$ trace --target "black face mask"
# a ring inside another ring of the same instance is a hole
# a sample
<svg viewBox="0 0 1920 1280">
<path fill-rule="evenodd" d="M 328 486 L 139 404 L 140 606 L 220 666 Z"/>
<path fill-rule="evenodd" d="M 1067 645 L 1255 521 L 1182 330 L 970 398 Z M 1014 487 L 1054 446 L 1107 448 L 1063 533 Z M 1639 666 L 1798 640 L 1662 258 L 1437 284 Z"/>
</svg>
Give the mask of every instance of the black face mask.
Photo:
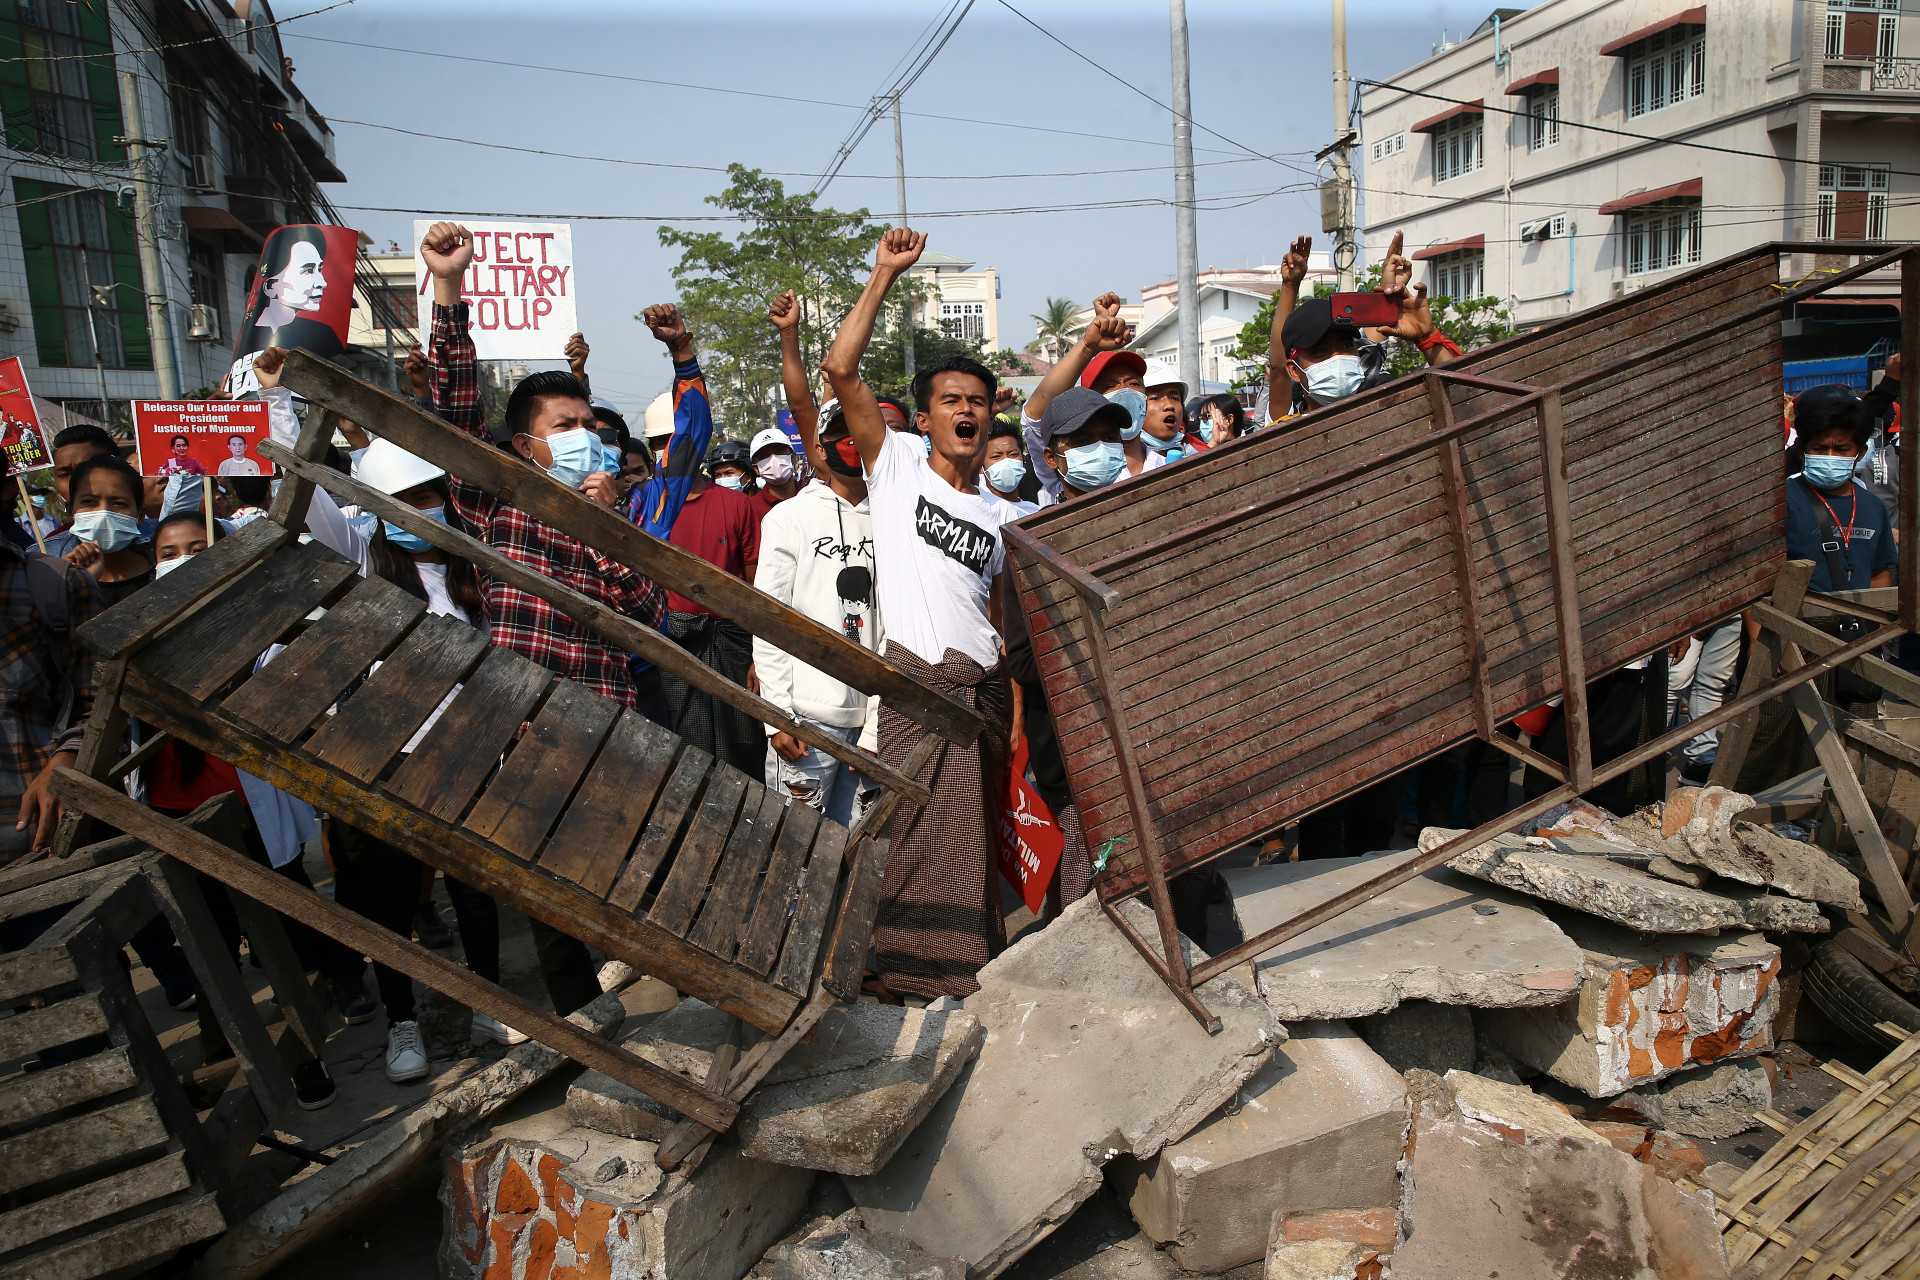
<svg viewBox="0 0 1920 1280">
<path fill-rule="evenodd" d="M 857 478 L 863 475 L 863 468 L 859 462 L 849 463 L 842 458 L 836 443 L 824 443 L 822 448 L 828 468 L 836 474 L 846 478 Z"/>
</svg>

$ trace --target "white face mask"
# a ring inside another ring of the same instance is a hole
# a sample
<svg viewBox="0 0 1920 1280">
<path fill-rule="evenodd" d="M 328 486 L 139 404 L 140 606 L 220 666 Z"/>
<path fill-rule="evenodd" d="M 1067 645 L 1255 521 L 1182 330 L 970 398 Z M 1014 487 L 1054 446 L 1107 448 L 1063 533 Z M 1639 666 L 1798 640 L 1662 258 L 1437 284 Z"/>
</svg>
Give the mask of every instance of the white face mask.
<svg viewBox="0 0 1920 1280">
<path fill-rule="evenodd" d="M 762 480 L 770 484 L 776 484 L 792 479 L 795 473 L 793 456 L 788 453 L 776 453 L 759 460 L 755 465 L 755 470 Z"/>
<path fill-rule="evenodd" d="M 714 483 L 721 487 L 731 490 L 738 491 L 744 488 L 744 477 L 736 473 L 729 474 L 715 478 Z"/>
<path fill-rule="evenodd" d="M 172 559 L 160 561 L 155 564 L 155 573 L 156 579 L 167 575 L 193 559 L 197 553 L 187 553 Z"/>
</svg>

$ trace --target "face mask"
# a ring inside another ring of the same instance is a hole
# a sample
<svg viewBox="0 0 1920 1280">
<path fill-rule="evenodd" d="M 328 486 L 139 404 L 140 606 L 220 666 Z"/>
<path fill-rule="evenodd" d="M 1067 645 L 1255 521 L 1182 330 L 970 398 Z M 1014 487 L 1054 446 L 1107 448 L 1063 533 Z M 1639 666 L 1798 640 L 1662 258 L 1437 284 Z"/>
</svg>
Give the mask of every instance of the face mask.
<svg viewBox="0 0 1920 1280">
<path fill-rule="evenodd" d="M 552 461 L 546 470 L 551 477 L 570 488 L 578 488 L 591 473 L 601 469 L 601 451 L 603 446 L 595 432 L 586 428 L 572 428 L 545 438 L 544 442 L 549 449 Z"/>
<path fill-rule="evenodd" d="M 1320 361 L 1305 370 L 1305 389 L 1309 398 L 1319 405 L 1327 405 L 1350 396 L 1359 391 L 1366 375 L 1364 364 L 1357 355 L 1341 354 Z"/>
<path fill-rule="evenodd" d="M 755 465 L 755 470 L 762 480 L 770 484 L 780 483 L 793 478 L 795 470 L 793 457 L 789 454 L 774 454 L 758 461 Z"/>
<path fill-rule="evenodd" d="M 738 492 L 744 488 L 744 477 L 730 472 L 727 476 L 716 477 L 714 482 L 720 487 Z"/>
<path fill-rule="evenodd" d="M 857 450 L 850 437 L 842 437 L 830 442 L 823 443 L 826 464 L 831 471 L 843 477 L 852 478 L 863 475 L 862 465 Z"/>
<path fill-rule="evenodd" d="M 1149 448 L 1157 452 L 1168 455 L 1168 462 L 1176 460 L 1183 452 L 1179 437 L 1169 440 L 1162 440 L 1150 433 L 1143 433 L 1140 438 Z"/>
<path fill-rule="evenodd" d="M 1213 441 L 1215 427 L 1213 421 L 1209 418 L 1202 418 L 1197 425 L 1196 432 L 1204 443 L 1211 445 Z"/>
<path fill-rule="evenodd" d="M 593 470 L 613 475 L 618 475 L 622 472 L 621 456 L 618 450 L 604 441 L 599 441 L 598 461 Z"/>
<path fill-rule="evenodd" d="M 1105 486 L 1113 482 L 1125 467 L 1124 449 L 1118 442 L 1097 442 L 1069 448 L 1065 451 L 1066 466 L 1062 476 L 1068 485 L 1081 492 L 1088 492 Z"/>
<path fill-rule="evenodd" d="M 74 518 L 71 529 L 77 538 L 97 545 L 101 551 L 111 553 L 131 546 L 139 539 L 140 523 L 136 517 L 115 512 L 96 510 L 78 514 Z"/>
<path fill-rule="evenodd" d="M 409 553 L 422 553 L 432 549 L 432 544 L 426 539 L 391 522 L 382 521 L 382 530 L 387 541 L 399 550 Z M 446 523 L 445 507 L 441 506 L 419 510 L 420 515 L 442 524 Z"/>
<path fill-rule="evenodd" d="M 195 557 L 195 553 L 187 553 L 172 559 L 157 562 L 155 566 L 155 573 L 156 579 L 165 576 L 184 565 Z"/>
<path fill-rule="evenodd" d="M 931 438 L 922 434 L 915 433 L 912 438 L 921 455 L 924 460 L 930 460 L 931 454 Z"/>
<path fill-rule="evenodd" d="M 1803 477 L 1809 484 L 1822 489 L 1834 489 L 1845 485 L 1853 475 L 1858 458 L 1834 455 L 1809 454 L 1804 457 Z"/>
<path fill-rule="evenodd" d="M 1121 430 L 1122 441 L 1130 441 L 1140 437 L 1147 406 L 1144 394 L 1131 388 L 1124 388 L 1108 393 L 1107 398 L 1110 402 L 1118 404 L 1127 410 L 1131 424 Z"/>
<path fill-rule="evenodd" d="M 1021 459 L 1011 457 L 1002 459 L 988 466 L 986 470 L 989 484 L 993 489 L 1001 493 L 1014 493 L 1024 477 L 1026 470 L 1025 464 Z"/>
</svg>

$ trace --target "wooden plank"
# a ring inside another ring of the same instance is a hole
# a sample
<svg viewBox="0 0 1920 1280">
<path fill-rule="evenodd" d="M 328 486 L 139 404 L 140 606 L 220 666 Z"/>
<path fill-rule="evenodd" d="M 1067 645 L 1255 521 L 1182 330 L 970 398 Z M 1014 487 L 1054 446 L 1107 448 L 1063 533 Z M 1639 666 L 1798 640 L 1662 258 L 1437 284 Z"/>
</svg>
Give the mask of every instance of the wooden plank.
<svg viewBox="0 0 1920 1280">
<path fill-rule="evenodd" d="M 456 822 L 554 679 L 549 672 L 510 650 L 492 649 L 425 738 L 396 771 L 384 789 L 396 799 L 444 820 Z"/>
<path fill-rule="evenodd" d="M 1882 904 L 1896 930 L 1903 928 L 1914 910 L 1902 875 L 1864 793 L 1837 732 L 1829 708 L 1812 686 L 1801 685 L 1790 692 L 1789 699 L 1822 767 Z M 1788 662 L 1798 665 L 1799 655 L 1796 647 L 1788 646 Z"/>
<path fill-rule="evenodd" d="M 296 533 L 306 532 L 307 516 L 314 490 L 312 480 L 296 472 L 283 475 L 269 512 L 270 519 Z M 330 410 L 315 408 L 306 415 L 292 453 L 301 460 L 316 464 L 324 462 L 340 420 L 338 415 Z"/>
<path fill-rule="evenodd" d="M 681 743 L 671 733 L 632 711 L 623 711 L 608 735 L 594 769 L 589 772 L 538 859 L 541 870 L 564 877 L 594 896 L 604 897 L 612 887 L 646 820 Z"/>
<path fill-rule="evenodd" d="M 43 1007 L 22 1011 L 0 1021 L 0 1062 L 20 1058 L 39 1051 L 94 1036 L 106 1034 L 107 1023 L 97 998 L 92 993 L 83 993 Z"/>
<path fill-rule="evenodd" d="M 658 869 L 677 841 L 683 824 L 715 763 L 711 755 L 695 747 L 684 746 L 648 820 L 647 827 L 608 899 L 610 905 L 622 911 L 633 912 L 637 910 Z"/>
<path fill-rule="evenodd" d="M 857 999 L 866 973 L 866 962 L 884 879 L 885 862 L 889 845 L 887 839 L 875 837 L 863 841 L 826 948 L 827 957 L 821 979 L 824 988 L 846 1002 Z"/>
<path fill-rule="evenodd" d="M 742 936 L 735 962 L 757 975 L 766 975 L 779 955 L 788 920 L 797 900 L 800 876 L 809 851 L 824 820 L 818 811 L 800 803 L 788 806 L 758 898 Z"/>
<path fill-rule="evenodd" d="M 167 1143 L 169 1136 L 151 1098 L 137 1097 L 99 1110 L 49 1124 L 0 1141 L 0 1194 L 7 1194 Z"/>
<path fill-rule="evenodd" d="M 789 808 L 808 808 L 798 800 L 790 804 L 774 790 L 754 782 L 714 875 L 714 886 L 700 912 L 689 941 L 720 958 L 729 959 L 735 955 L 741 926 L 753 903 L 783 815 Z"/>
<path fill-rule="evenodd" d="M 322 1058 L 327 1037 L 338 1021 L 334 1011 L 322 1002 L 293 947 L 281 916 L 244 894 L 230 895 L 252 955 L 268 976 L 275 1001 L 308 1056 Z"/>
<path fill-rule="evenodd" d="M 25 1248 L 88 1223 L 97 1222 L 143 1204 L 189 1188 L 192 1181 L 182 1154 L 174 1151 L 148 1163 L 50 1197 L 0 1215 L 0 1247 Z"/>
<path fill-rule="evenodd" d="M 801 877 L 797 901 L 773 977 L 774 985 L 798 995 L 807 991 L 813 979 L 822 938 L 839 883 L 841 866 L 849 842 L 847 829 L 834 822 L 822 820 L 807 867 Z"/>
<path fill-rule="evenodd" d="M 676 936 L 686 937 L 698 906 L 706 894 L 711 876 L 739 814 L 744 797 L 757 809 L 758 795 L 765 787 L 724 765 L 716 767 L 691 824 L 677 847 L 649 916 L 652 923 Z"/>
<path fill-rule="evenodd" d="M 227 1225 L 214 1198 L 209 1195 L 165 1208 L 107 1228 L 30 1257 L 0 1266 L 0 1280 L 88 1280 L 149 1262 L 221 1233 Z"/>
<path fill-rule="evenodd" d="M 465 679 L 491 648 L 487 631 L 440 614 L 423 619 L 369 678 L 307 742 L 303 750 L 341 771 L 370 782 L 375 780 L 459 683 Z"/>
<path fill-rule="evenodd" d="M 92 655 L 105 659 L 121 658 L 237 578 L 291 539 L 286 529 L 270 521 L 253 521 L 219 541 L 178 569 L 154 581 L 130 597 L 80 626 L 77 635 Z"/>
<path fill-rule="evenodd" d="M 555 689 L 503 765 L 475 803 L 464 824 L 475 835 L 530 861 L 585 775 L 621 706 L 576 683 L 556 681 Z"/>
<path fill-rule="evenodd" d="M 524 512 L 597 549 L 643 575 L 672 588 L 817 669 L 836 676 L 867 693 L 877 693 L 906 714 L 954 741 L 972 741 L 986 726 L 979 714 L 919 684 L 876 654 L 764 594 L 699 557 L 646 534 L 608 508 L 601 507 L 524 462 L 471 437 L 407 400 L 357 379 L 331 362 L 293 351 L 284 375 L 287 384 L 309 399 L 334 410 Z"/>
<path fill-rule="evenodd" d="M 235 581 L 204 609 L 141 652 L 135 662 L 152 678 L 178 686 L 196 701 L 205 700 L 231 680 L 249 670 L 265 650 L 357 574 L 355 567 L 315 544 L 296 544 L 284 547 L 244 577 Z"/>
<path fill-rule="evenodd" d="M 580 592 L 502 555 L 499 551 L 461 531 L 422 516 L 417 510 L 321 466 L 308 467 L 268 442 L 262 452 L 291 468 L 304 467 L 320 484 L 420 536 L 446 552 L 471 560 L 485 574 L 546 600 L 618 650 L 635 653 L 759 721 L 789 733 L 835 757 L 870 778 L 892 785 L 910 786 L 875 755 L 785 711 L 724 676 L 666 637 Z"/>
<path fill-rule="evenodd" d="M 36 994 L 77 980 L 77 970 L 64 948 L 37 948 L 8 954 L 0 954 L 0 1002 L 15 1000 L 19 997 Z"/>
<path fill-rule="evenodd" d="M 38 1072 L 17 1074 L 0 1081 L 0 1126 L 13 1126 L 134 1088 L 139 1084 L 125 1048 L 114 1048 L 78 1061 L 48 1067 Z"/>
<path fill-rule="evenodd" d="M 119 700 L 127 664 L 125 659 L 95 662 L 93 672 L 93 700 L 85 719 L 82 739 L 76 754 L 75 767 L 93 777 L 109 778 L 114 757 L 122 751 L 129 739 L 129 723 Z M 84 830 L 85 816 L 63 812 L 56 822 L 51 842 L 51 853 L 57 859 L 66 859 L 82 839 L 94 834 Z"/>
<path fill-rule="evenodd" d="M 292 744 L 315 723 L 355 679 L 389 651 L 426 612 L 425 602 L 388 581 L 367 577 L 225 701 L 229 713 L 255 725 L 269 737 Z"/>
</svg>

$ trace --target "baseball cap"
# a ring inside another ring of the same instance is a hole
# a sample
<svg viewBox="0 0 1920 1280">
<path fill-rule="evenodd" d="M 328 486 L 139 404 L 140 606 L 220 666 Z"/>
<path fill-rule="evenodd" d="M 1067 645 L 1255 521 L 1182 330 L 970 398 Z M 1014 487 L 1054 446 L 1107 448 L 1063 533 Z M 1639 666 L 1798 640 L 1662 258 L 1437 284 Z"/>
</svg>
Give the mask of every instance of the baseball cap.
<svg viewBox="0 0 1920 1280">
<path fill-rule="evenodd" d="M 1137 352 L 1124 350 L 1097 353 L 1091 360 L 1078 381 L 1078 387 L 1091 388 L 1099 377 L 1111 366 L 1117 365 L 1124 369 L 1129 369 L 1143 379 L 1147 369 L 1146 359 Z"/>
<path fill-rule="evenodd" d="M 850 428 L 845 419 L 837 398 L 830 398 L 818 406 L 818 432 L 823 437 L 850 434 Z"/>
<path fill-rule="evenodd" d="M 1283 324 L 1282 343 L 1285 351 L 1310 350 L 1316 346 L 1337 329 L 1357 338 L 1359 329 L 1348 322 L 1335 319 L 1329 298 L 1311 298 L 1299 302 Z"/>
<path fill-rule="evenodd" d="M 777 447 L 793 452 L 792 441 L 780 427 L 769 427 L 763 429 L 752 438 L 749 453 L 756 459 L 765 448 Z"/>
<path fill-rule="evenodd" d="M 1103 415 L 1109 416 L 1117 430 L 1130 426 L 1131 417 L 1123 406 L 1108 400 L 1104 395 L 1087 388 L 1075 387 L 1061 393 L 1048 404 L 1041 420 L 1042 432 L 1047 439 L 1073 434 Z"/>
</svg>

